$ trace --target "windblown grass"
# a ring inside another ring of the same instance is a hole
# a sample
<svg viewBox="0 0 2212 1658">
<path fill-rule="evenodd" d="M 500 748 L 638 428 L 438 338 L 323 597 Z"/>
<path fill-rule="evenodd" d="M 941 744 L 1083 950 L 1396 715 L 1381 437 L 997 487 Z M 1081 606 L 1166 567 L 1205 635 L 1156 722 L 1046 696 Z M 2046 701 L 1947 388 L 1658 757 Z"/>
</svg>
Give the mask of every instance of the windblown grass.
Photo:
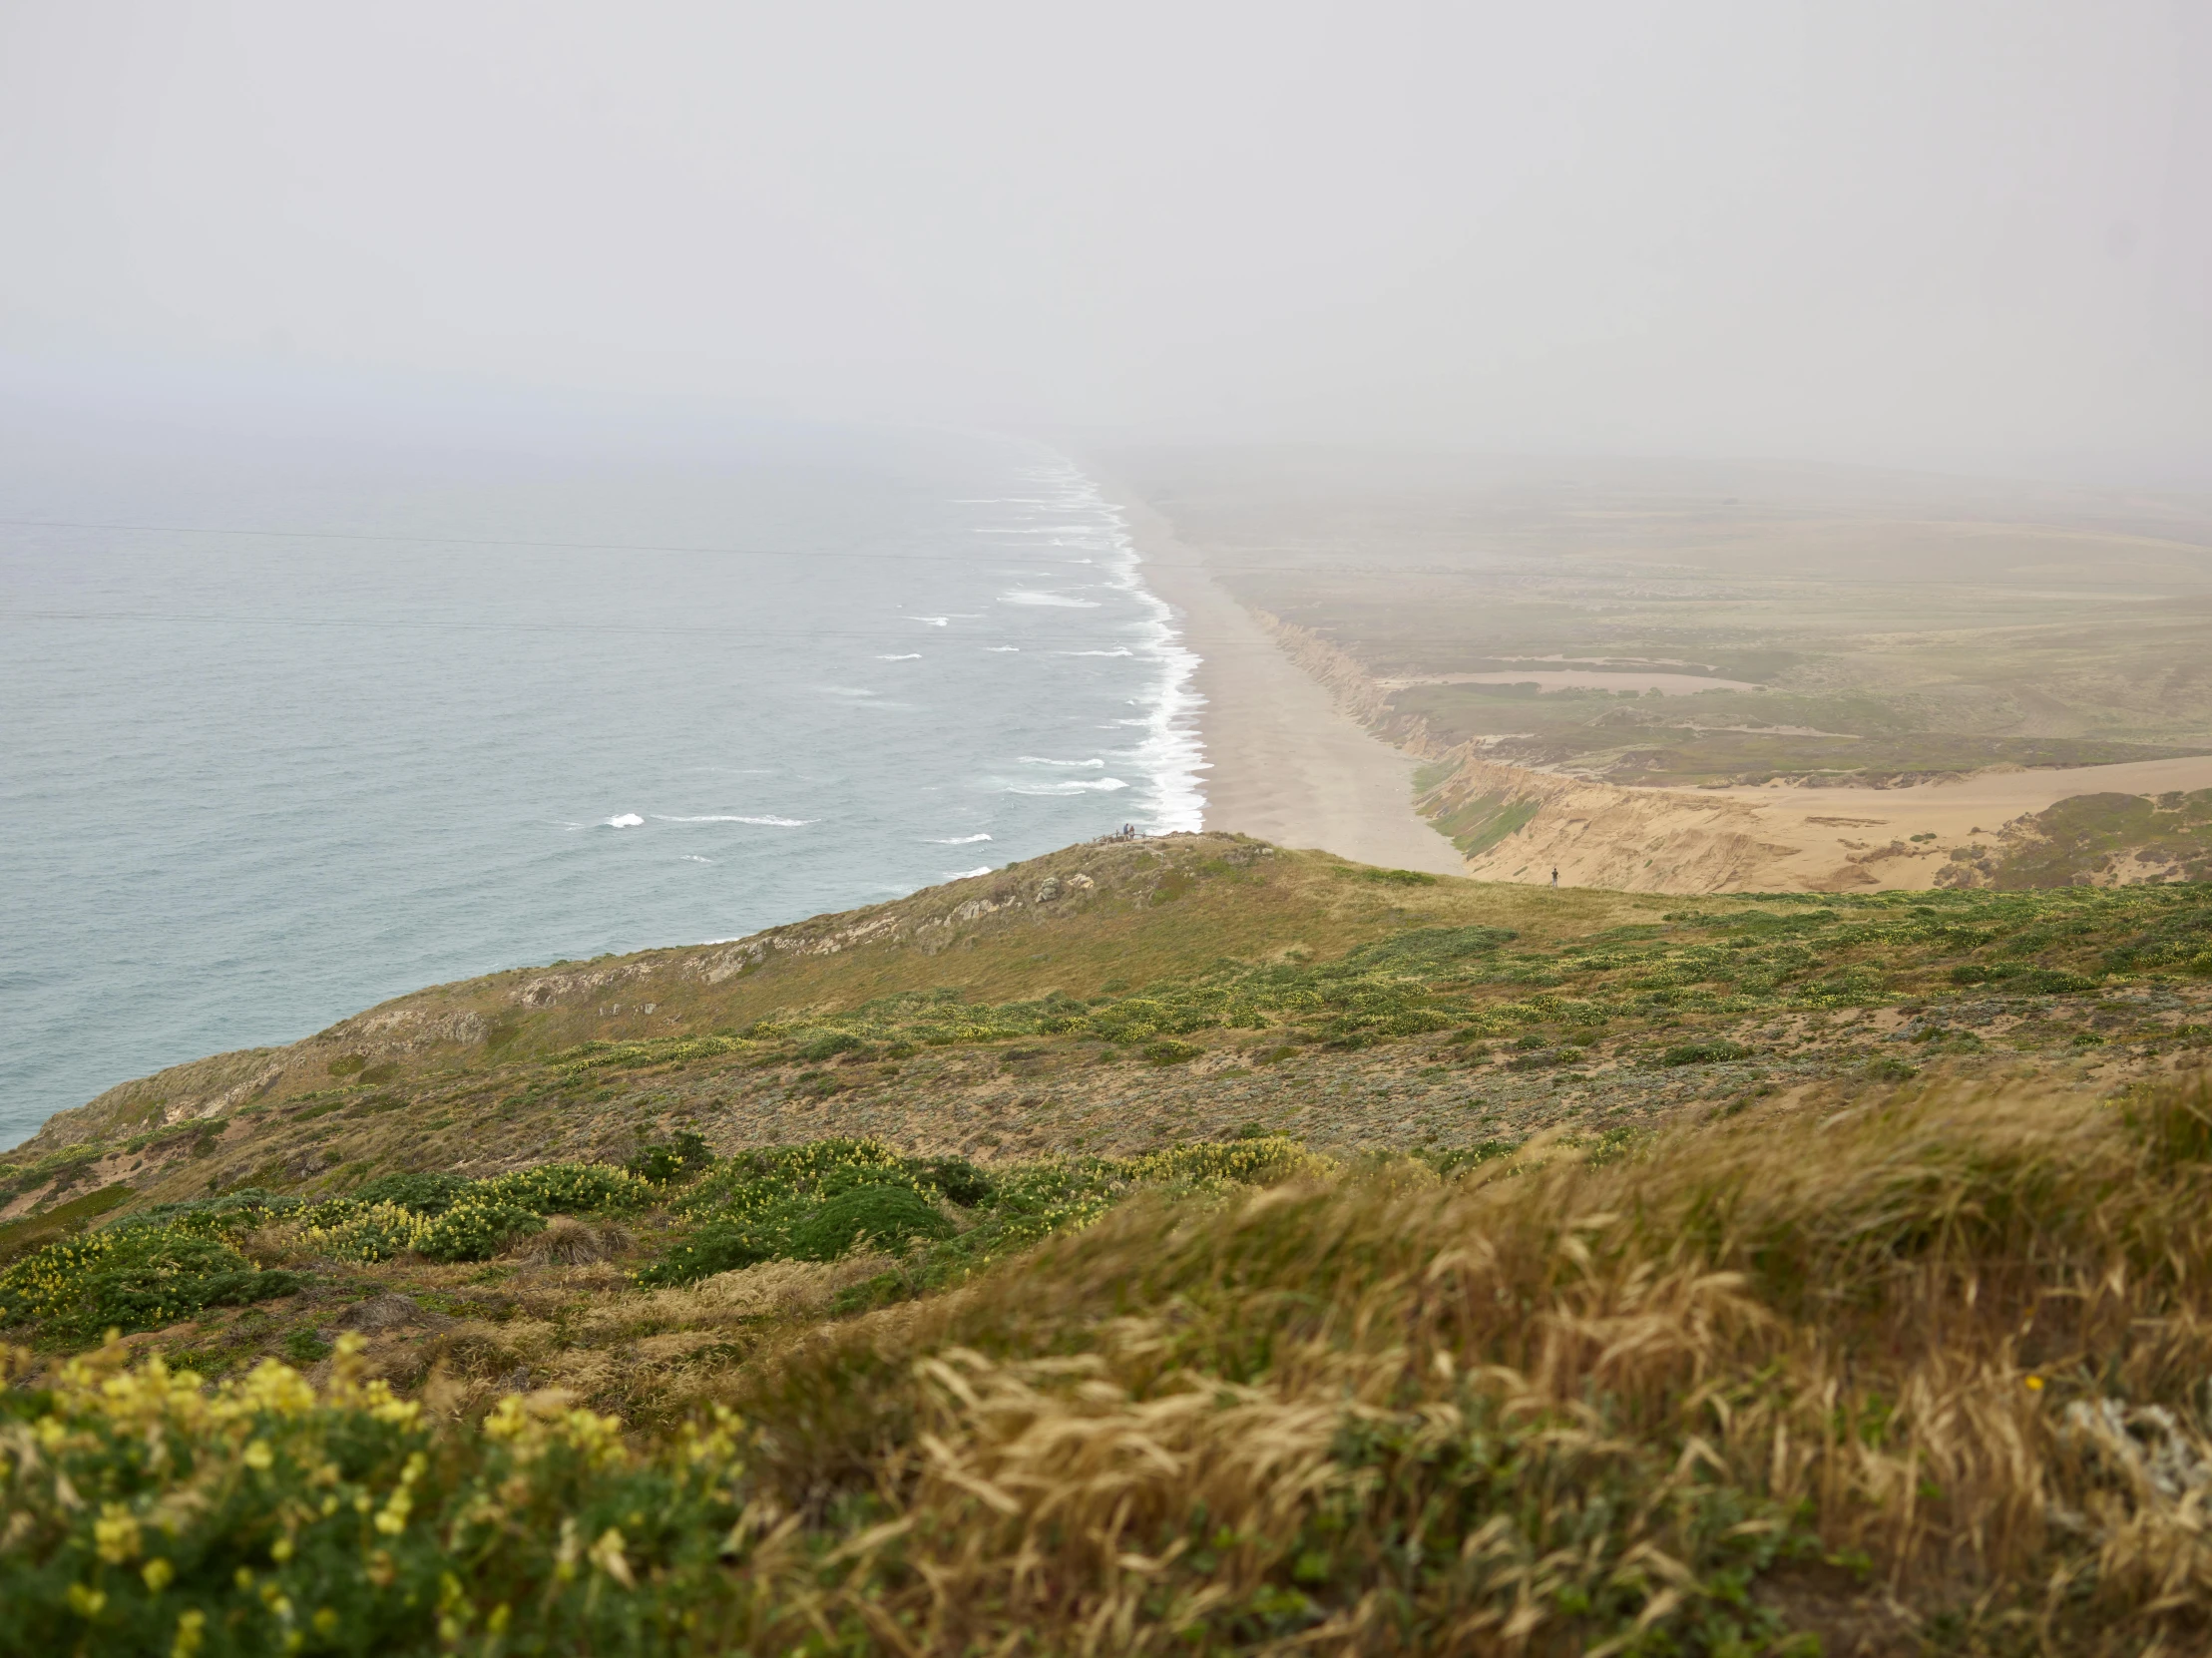
<svg viewBox="0 0 2212 1658">
<path fill-rule="evenodd" d="M 319 1400 L 275 1370 L 206 1400 L 177 1379 L 110 1380 L 118 1355 L 67 1372 L 51 1395 L 9 1394 L 7 1534 L 0 1588 L 53 1650 L 138 1651 L 198 1628 L 208 1651 L 687 1650 L 970 1652 L 1278 1651 L 1710 1654 L 1828 1650 L 2131 1654 L 2201 1650 L 2212 1629 L 2205 1379 L 2212 1371 L 2212 1096 L 2197 1082 L 2110 1102 L 2023 1092 L 1904 1094 L 1823 1120 L 1751 1113 L 1623 1149 L 1538 1141 L 1443 1177 L 1412 1161 L 1293 1175 L 1264 1189 L 1210 1180 L 1134 1197 L 950 1291 L 825 1326 L 801 1321 L 711 1387 L 725 1410 L 680 1439 L 625 1440 L 551 1396 L 505 1405 L 483 1424 L 398 1411 L 340 1376 Z M 780 1262 L 691 1290 L 631 1291 L 639 1301 L 817 1308 L 825 1266 Z"/>
</svg>

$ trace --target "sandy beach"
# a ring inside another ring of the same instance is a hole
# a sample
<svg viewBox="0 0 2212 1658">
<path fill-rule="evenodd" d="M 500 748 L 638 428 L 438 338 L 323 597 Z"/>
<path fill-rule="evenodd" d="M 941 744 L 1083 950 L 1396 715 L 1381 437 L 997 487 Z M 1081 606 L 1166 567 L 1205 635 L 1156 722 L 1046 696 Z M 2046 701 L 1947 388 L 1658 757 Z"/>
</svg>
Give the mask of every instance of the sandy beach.
<svg viewBox="0 0 2212 1658">
<path fill-rule="evenodd" d="M 1454 875 L 1467 873 L 1453 846 L 1412 809 L 1413 758 L 1378 738 L 1336 707 L 1326 689 L 1280 649 L 1251 616 L 1228 595 L 1162 518 L 1133 494 L 1106 484 L 1109 492 L 1126 513 L 1148 587 L 1177 611 L 1186 645 L 1202 659 L 1194 680 L 1205 701 L 1200 723 L 1208 767 L 1203 777 L 1205 829 L 1245 832 L 1284 846 L 1328 851 L 1366 864 Z"/>
</svg>

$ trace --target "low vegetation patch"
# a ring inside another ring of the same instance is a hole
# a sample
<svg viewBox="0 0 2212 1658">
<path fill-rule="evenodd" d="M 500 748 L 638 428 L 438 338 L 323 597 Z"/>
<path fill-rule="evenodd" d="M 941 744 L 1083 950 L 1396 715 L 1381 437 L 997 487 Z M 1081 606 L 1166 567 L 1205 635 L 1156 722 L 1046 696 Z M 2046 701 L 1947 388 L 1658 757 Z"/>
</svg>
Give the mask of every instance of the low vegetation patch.
<svg viewBox="0 0 2212 1658">
<path fill-rule="evenodd" d="M 2137 1654 L 2195 1649 L 2212 1629 L 2212 1564 L 2196 1510 L 2212 1467 L 2201 1381 L 2212 1367 L 2211 1095 L 2180 1083 L 2100 1104 L 2071 1095 L 1927 1093 L 1832 1120 L 1743 1118 L 1631 1142 L 1542 1139 L 1465 1156 L 1332 1166 L 1266 1137 L 1172 1148 L 1118 1167 L 930 1168 L 860 1141 L 783 1148 L 714 1164 L 670 1198 L 697 1222 L 805 1201 L 792 1249 L 862 1248 L 885 1217 L 1060 1201 L 1089 1180 L 1102 1206 L 899 1310 L 799 1314 L 785 1336 L 730 1360 L 686 1420 L 643 1434 L 557 1393 L 403 1398 L 365 1372 L 360 1338 L 342 1335 L 317 1385 L 280 1359 L 219 1385 L 111 1347 L 0 1394 L 0 1472 L 11 1522 L 0 1587 L 25 1650 L 88 1652 L 1259 1651 L 1797 1654 L 1836 1650 Z M 615 1290 L 605 1313 L 737 1299 L 774 1325 L 776 1284 L 825 1269 L 794 1258 L 688 1288 Z"/>
</svg>

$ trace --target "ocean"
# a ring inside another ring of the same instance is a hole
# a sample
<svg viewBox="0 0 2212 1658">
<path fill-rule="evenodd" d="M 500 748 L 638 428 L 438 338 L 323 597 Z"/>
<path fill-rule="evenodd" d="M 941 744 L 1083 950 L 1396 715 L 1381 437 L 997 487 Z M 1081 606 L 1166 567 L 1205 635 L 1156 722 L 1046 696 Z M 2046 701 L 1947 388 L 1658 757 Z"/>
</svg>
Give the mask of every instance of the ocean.
<svg viewBox="0 0 2212 1658">
<path fill-rule="evenodd" d="M 1117 511 L 1069 459 L 1030 442 L 962 434 L 796 429 L 753 432 L 708 458 L 405 454 L 366 461 L 292 446 L 281 457 L 88 448 L 0 464 L 0 897 L 8 921 L 0 968 L 0 1146 L 117 1082 L 218 1050 L 288 1042 L 395 994 L 509 967 L 714 939 L 889 898 L 1133 824 L 1152 832 L 1197 828 L 1202 804 L 1192 658 L 1143 575 Z"/>
</svg>

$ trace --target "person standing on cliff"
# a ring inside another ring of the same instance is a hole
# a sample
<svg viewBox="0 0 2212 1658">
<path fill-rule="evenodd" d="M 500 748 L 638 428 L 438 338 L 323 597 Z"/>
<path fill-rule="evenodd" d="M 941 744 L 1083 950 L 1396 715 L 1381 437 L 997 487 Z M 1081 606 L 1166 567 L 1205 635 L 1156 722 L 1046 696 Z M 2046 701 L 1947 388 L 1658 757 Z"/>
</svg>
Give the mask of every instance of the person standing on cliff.
<svg viewBox="0 0 2212 1658">
<path fill-rule="evenodd" d="M 1558 887 L 1559 881 L 1558 871 L 1555 867 L 1551 870 L 1550 883 L 1551 887 L 1555 889 Z"/>
</svg>

